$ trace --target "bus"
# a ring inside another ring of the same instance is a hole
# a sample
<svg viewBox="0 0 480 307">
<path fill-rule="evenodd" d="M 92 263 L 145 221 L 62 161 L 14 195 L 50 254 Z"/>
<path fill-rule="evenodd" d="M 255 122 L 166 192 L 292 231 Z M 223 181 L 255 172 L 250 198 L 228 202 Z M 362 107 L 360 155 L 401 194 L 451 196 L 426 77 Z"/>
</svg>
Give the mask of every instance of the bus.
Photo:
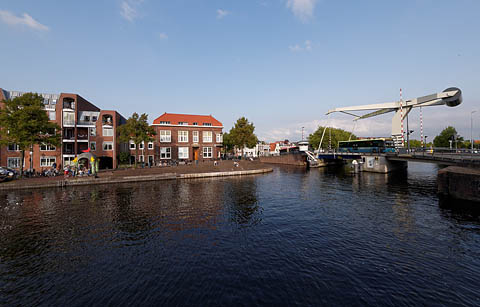
<svg viewBox="0 0 480 307">
<path fill-rule="evenodd" d="M 365 139 L 346 141 L 339 141 L 339 147 L 338 151 L 346 153 L 380 153 L 395 152 L 393 141 L 391 139 L 383 138 L 378 138 L 374 139 Z"/>
</svg>

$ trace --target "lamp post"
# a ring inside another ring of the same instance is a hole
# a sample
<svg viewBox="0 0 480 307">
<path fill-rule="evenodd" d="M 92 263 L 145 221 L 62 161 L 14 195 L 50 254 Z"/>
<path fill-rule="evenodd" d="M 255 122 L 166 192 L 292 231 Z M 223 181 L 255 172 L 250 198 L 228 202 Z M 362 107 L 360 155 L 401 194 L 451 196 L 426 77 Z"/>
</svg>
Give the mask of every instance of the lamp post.
<svg viewBox="0 0 480 307">
<path fill-rule="evenodd" d="M 410 143 L 409 138 L 410 134 L 411 134 L 415 131 L 413 130 L 407 130 L 407 148 L 409 153 L 410 151 Z"/>
<path fill-rule="evenodd" d="M 477 110 L 473 110 L 472 112 L 471 110 L 471 147 L 472 153 L 474 148 L 473 141 L 473 115 L 476 111 Z"/>
<path fill-rule="evenodd" d="M 424 138 L 425 142 L 424 140 L 424 148 L 428 147 L 427 146 L 427 137 L 429 136 L 425 135 Z"/>
</svg>

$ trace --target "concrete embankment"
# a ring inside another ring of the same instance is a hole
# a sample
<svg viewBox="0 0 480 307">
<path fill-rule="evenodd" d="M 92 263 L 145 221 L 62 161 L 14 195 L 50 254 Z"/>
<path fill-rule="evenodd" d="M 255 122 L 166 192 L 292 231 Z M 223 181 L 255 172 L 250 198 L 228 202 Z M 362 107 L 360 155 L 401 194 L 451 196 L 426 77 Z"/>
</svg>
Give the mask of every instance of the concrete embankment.
<svg viewBox="0 0 480 307">
<path fill-rule="evenodd" d="M 120 183 L 127 183 L 151 181 L 200 178 L 234 176 L 241 176 L 268 173 L 274 170 L 270 168 L 262 168 L 262 169 L 216 172 L 194 173 L 166 173 L 149 175 L 145 175 L 117 177 L 93 178 L 94 177 L 80 178 L 73 178 L 58 180 L 53 180 L 37 181 L 30 183 L 27 181 L 15 181 L 4 184 L 0 184 L 0 190 L 8 190 L 31 189 L 55 187 L 68 187 L 86 185 L 111 184 Z"/>
<path fill-rule="evenodd" d="M 480 169 L 475 169 L 453 166 L 452 166 L 439 170 L 437 179 L 438 187 L 438 193 L 444 195 L 454 198 L 480 202 Z"/>
<path fill-rule="evenodd" d="M 260 163 L 278 164 L 291 165 L 302 166 L 306 166 L 307 164 L 307 156 L 303 154 L 284 154 L 286 155 L 272 156 L 265 156 L 259 157 Z"/>
</svg>

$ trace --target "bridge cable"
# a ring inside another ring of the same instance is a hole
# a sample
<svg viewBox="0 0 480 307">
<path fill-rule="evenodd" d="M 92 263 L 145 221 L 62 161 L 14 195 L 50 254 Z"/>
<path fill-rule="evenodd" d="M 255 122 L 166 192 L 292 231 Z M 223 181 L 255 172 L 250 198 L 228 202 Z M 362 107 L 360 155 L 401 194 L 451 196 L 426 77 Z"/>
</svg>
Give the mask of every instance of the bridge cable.
<svg viewBox="0 0 480 307">
<path fill-rule="evenodd" d="M 320 142 L 318 148 L 318 152 L 320 152 L 321 148 L 321 147 L 325 133 L 327 128 L 329 124 L 331 114 L 329 114 L 327 120 L 327 124 L 324 128 Z"/>
</svg>

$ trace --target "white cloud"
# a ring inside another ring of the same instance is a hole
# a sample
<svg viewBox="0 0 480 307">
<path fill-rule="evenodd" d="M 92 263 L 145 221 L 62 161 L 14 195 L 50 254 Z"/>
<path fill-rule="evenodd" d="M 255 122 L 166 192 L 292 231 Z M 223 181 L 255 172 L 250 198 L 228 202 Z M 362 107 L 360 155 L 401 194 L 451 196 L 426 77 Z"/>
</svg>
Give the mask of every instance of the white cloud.
<svg viewBox="0 0 480 307">
<path fill-rule="evenodd" d="M 162 40 L 168 39 L 168 35 L 167 34 L 162 32 L 162 33 L 159 34 L 159 38 Z"/>
<path fill-rule="evenodd" d="M 317 0 L 288 0 L 286 5 L 287 7 L 288 8 L 292 10 L 293 14 L 303 22 L 305 22 L 312 18 L 315 7 Z"/>
<path fill-rule="evenodd" d="M 142 0 L 125 0 L 121 2 L 120 8 L 120 12 L 121 16 L 130 22 L 132 22 L 137 18 L 139 17 L 138 9 L 139 5 L 144 1 Z"/>
<path fill-rule="evenodd" d="M 305 43 L 305 50 L 310 51 L 312 50 L 312 44 L 310 40 L 306 40 Z"/>
<path fill-rule="evenodd" d="M 230 12 L 226 10 L 221 9 L 217 9 L 217 18 L 219 19 L 223 19 L 225 17 L 230 14 Z"/>
<path fill-rule="evenodd" d="M 307 51 L 311 51 L 312 49 L 312 43 L 310 40 L 306 40 L 303 45 L 296 44 L 294 45 L 289 46 L 290 51 L 295 52 Z"/>
<path fill-rule="evenodd" d="M 303 50 L 302 46 L 301 48 L 297 43 L 296 45 L 290 46 L 289 45 L 289 49 L 293 52 L 298 52 Z"/>
<path fill-rule="evenodd" d="M 44 25 L 40 23 L 34 19 L 28 14 L 27 13 L 23 13 L 22 17 L 15 16 L 15 15 L 8 11 L 4 10 L 0 10 L 0 20 L 4 23 L 13 26 L 26 26 L 32 29 L 40 31 L 48 31 L 49 27 Z"/>
</svg>

